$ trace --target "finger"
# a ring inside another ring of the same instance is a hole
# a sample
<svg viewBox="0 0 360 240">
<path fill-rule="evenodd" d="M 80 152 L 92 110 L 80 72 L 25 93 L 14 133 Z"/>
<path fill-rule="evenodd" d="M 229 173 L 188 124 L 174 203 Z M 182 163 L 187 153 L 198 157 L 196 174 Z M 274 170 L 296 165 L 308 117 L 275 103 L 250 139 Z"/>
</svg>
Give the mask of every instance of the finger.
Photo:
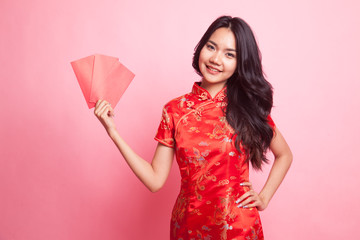
<svg viewBox="0 0 360 240">
<path fill-rule="evenodd" d="M 114 110 L 111 105 L 112 104 L 108 103 L 107 108 L 108 112 L 107 110 L 107 115 L 110 117 L 114 117 Z"/>
<path fill-rule="evenodd" d="M 105 100 L 98 100 L 96 104 L 96 109 L 98 109 L 107 104 L 109 103 Z"/>
<path fill-rule="evenodd" d="M 256 202 L 256 198 L 252 196 L 246 199 L 237 206 L 240 207 L 247 208 L 249 204 L 251 204 L 255 202 Z"/>
<path fill-rule="evenodd" d="M 101 114 L 109 103 L 108 102 L 104 100 L 105 101 L 100 102 L 95 111 L 97 115 L 101 115 Z"/>
<path fill-rule="evenodd" d="M 95 115 L 97 115 L 98 106 L 101 104 L 102 100 L 98 100 L 95 105 L 94 112 Z"/>
<path fill-rule="evenodd" d="M 243 201 L 250 198 L 251 199 L 258 199 L 259 197 L 258 198 L 258 193 L 253 190 L 250 190 L 248 191 L 241 196 L 236 202 L 237 203 L 242 203 L 243 205 Z"/>
<path fill-rule="evenodd" d="M 242 186 L 247 186 L 252 190 L 253 190 L 252 183 L 250 182 L 243 182 L 239 184 Z"/>
<path fill-rule="evenodd" d="M 104 113 L 108 114 L 107 113 L 108 111 L 107 106 L 108 108 L 108 103 L 101 103 L 96 110 L 96 113 L 95 113 L 98 118 L 102 117 L 101 118 L 105 117 L 104 116 Z"/>
<path fill-rule="evenodd" d="M 260 206 L 260 202 L 259 201 L 255 201 L 255 202 L 249 204 L 243 207 L 246 208 L 252 208 Z"/>
<path fill-rule="evenodd" d="M 115 115 L 114 116 L 114 111 L 110 104 L 109 104 L 106 109 L 106 113 L 108 117 L 114 117 Z"/>
<path fill-rule="evenodd" d="M 95 115 L 99 116 L 99 112 L 101 112 L 101 109 L 108 103 L 104 100 L 99 100 L 96 104 L 95 110 L 94 111 Z"/>
<path fill-rule="evenodd" d="M 242 203 L 240 202 L 244 201 L 244 199 L 248 198 L 251 194 L 249 191 L 245 193 L 239 198 L 238 199 L 236 202 L 237 203 Z"/>
<path fill-rule="evenodd" d="M 99 110 L 99 116 L 104 119 L 104 118 L 109 117 L 109 111 L 111 111 L 111 109 L 109 108 L 111 108 L 109 104 L 105 104 L 105 105 L 100 107 L 102 108 Z"/>
<path fill-rule="evenodd" d="M 97 101 L 95 107 L 98 107 L 101 103 L 103 100 L 101 100 L 101 99 Z"/>
</svg>

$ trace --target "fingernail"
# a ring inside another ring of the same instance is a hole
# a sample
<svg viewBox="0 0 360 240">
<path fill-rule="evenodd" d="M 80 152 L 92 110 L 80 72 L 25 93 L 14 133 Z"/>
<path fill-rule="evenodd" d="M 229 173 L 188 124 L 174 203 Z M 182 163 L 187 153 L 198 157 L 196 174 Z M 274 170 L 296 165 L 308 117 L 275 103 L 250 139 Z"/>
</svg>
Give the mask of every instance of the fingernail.
<svg viewBox="0 0 360 240">
<path fill-rule="evenodd" d="M 245 183 L 240 183 L 240 186 L 243 186 L 244 184 Z"/>
<path fill-rule="evenodd" d="M 240 202 L 239 198 L 238 201 L 237 199 L 235 203 L 239 203 Z"/>
<path fill-rule="evenodd" d="M 237 206 L 238 208 L 242 207 L 242 204 L 240 204 Z"/>
<path fill-rule="evenodd" d="M 243 206 L 243 208 L 247 208 L 247 206 Z"/>
</svg>

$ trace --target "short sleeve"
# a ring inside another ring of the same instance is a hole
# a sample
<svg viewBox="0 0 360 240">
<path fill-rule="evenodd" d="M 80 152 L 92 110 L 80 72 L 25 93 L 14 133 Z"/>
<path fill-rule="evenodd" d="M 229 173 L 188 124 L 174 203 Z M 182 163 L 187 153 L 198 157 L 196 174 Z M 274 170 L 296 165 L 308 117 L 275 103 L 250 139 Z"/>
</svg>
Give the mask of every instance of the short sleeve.
<svg viewBox="0 0 360 240">
<path fill-rule="evenodd" d="M 170 147 L 174 148 L 175 144 L 174 133 L 175 133 L 173 117 L 171 113 L 168 112 L 169 107 L 165 106 L 163 109 L 162 114 L 161 121 L 154 139 L 163 144 L 169 147 Z"/>
<path fill-rule="evenodd" d="M 267 118 L 268 122 L 268 123 L 273 130 L 274 132 L 276 127 L 276 126 L 273 120 L 269 114 Z"/>
</svg>

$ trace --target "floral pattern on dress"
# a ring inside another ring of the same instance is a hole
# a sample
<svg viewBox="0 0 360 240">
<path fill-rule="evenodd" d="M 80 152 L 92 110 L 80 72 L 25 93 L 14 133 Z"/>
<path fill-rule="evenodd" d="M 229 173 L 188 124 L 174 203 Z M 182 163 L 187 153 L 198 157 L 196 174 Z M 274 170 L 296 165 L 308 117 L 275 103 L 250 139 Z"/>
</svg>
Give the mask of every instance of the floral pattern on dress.
<svg viewBox="0 0 360 240">
<path fill-rule="evenodd" d="M 236 200 L 249 189 L 240 185 L 241 182 L 249 181 L 249 165 L 244 155 L 238 152 L 234 145 L 234 131 L 227 122 L 223 112 L 226 107 L 226 86 L 213 98 L 205 89 L 201 88 L 199 83 L 195 83 L 191 92 L 180 97 L 174 99 L 165 105 L 159 127 L 155 139 L 166 146 L 175 148 L 175 153 L 181 176 L 181 188 L 172 212 L 170 238 L 172 240 L 190 240 L 194 239 L 213 240 L 259 240 L 264 239 L 260 217 L 256 208 L 245 209 L 237 207 Z M 274 129 L 275 125 L 269 115 L 269 123 Z"/>
</svg>

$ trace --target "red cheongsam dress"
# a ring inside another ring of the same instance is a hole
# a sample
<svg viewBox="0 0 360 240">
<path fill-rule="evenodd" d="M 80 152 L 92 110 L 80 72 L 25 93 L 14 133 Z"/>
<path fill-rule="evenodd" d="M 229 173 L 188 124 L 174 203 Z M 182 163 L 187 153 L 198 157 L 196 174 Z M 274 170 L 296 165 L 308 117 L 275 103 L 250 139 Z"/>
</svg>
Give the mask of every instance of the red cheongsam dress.
<svg viewBox="0 0 360 240">
<path fill-rule="evenodd" d="M 214 98 L 204 89 L 200 87 L 199 83 L 195 83 L 191 93 L 186 94 L 171 101 L 164 106 L 161 122 L 155 139 L 164 145 L 175 148 L 176 159 L 179 166 L 181 177 L 181 189 L 173 209 L 171 220 L 170 239 L 175 240 L 259 240 L 264 239 L 260 218 L 256 208 L 245 209 L 237 207 L 236 200 L 250 188 L 240 185 L 240 183 L 249 181 L 249 166 L 244 156 L 237 151 L 233 143 L 233 130 L 228 124 L 224 115 L 223 109 L 226 105 L 225 96 L 226 87 L 219 92 Z M 273 122 L 269 116 L 269 124 L 274 127 Z"/>
</svg>

